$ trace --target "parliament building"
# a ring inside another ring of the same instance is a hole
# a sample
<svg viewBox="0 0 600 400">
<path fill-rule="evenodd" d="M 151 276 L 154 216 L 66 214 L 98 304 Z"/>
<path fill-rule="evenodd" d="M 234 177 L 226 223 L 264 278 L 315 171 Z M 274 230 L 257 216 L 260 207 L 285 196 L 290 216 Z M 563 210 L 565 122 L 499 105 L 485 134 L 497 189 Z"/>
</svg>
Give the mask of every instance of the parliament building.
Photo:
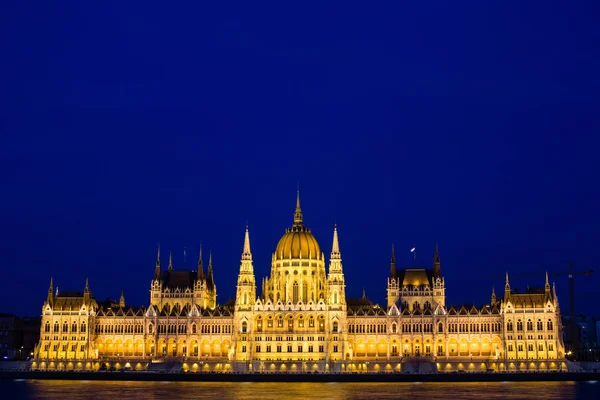
<svg viewBox="0 0 600 400">
<path fill-rule="evenodd" d="M 162 268 L 159 248 L 147 307 L 128 306 L 122 294 L 119 302 L 100 302 L 95 299 L 86 279 L 83 292 L 54 291 L 52 280 L 42 310 L 41 337 L 34 354 L 33 370 L 89 370 L 122 369 L 200 372 L 378 372 L 541 371 L 566 369 L 557 294 L 546 277 L 545 286 L 520 293 L 511 289 L 507 273 L 503 295 L 497 296 L 492 289 L 491 298 L 482 305 L 450 306 L 446 304 L 445 285 L 437 244 L 431 268 L 397 268 L 393 248 L 387 282 L 387 304 L 381 307 L 365 298 L 347 298 L 338 231 L 334 228 L 328 267 L 325 255 L 311 230 L 304 225 L 298 193 L 293 223 L 280 239 L 272 256 L 270 276 L 263 279 L 258 293 L 248 228 L 244 236 L 235 301 L 218 305 L 211 255 L 205 271 L 201 252 L 196 270 L 175 270 L 170 257 L 167 269 Z"/>
</svg>

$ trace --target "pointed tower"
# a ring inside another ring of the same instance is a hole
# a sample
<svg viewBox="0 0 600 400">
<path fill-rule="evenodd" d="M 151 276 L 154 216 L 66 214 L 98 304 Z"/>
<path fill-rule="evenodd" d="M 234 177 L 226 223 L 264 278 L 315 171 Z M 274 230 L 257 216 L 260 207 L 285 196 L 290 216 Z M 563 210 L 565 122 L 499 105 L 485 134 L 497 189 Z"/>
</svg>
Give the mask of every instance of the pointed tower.
<svg viewBox="0 0 600 400">
<path fill-rule="evenodd" d="M 551 298 L 551 288 L 549 282 L 548 272 L 546 270 L 545 277 L 545 293 L 546 301 Z"/>
<path fill-rule="evenodd" d="M 391 251 L 390 268 L 390 278 L 395 279 L 396 277 L 396 263 L 395 254 L 394 243 L 392 243 Z"/>
<path fill-rule="evenodd" d="M 207 272 L 202 291 L 202 308 L 206 308 L 213 309 L 216 307 L 216 286 L 214 282 L 214 276 L 212 260 L 212 250 L 209 254 L 209 263 Z"/>
<path fill-rule="evenodd" d="M 437 278 L 441 277 L 441 273 L 440 258 L 439 253 L 438 244 L 436 241 L 435 254 L 434 252 L 433 272 L 433 278 Z"/>
<path fill-rule="evenodd" d="M 154 277 L 151 283 L 150 296 L 150 304 L 154 306 L 160 305 L 162 301 L 162 289 L 161 272 L 160 249 L 160 243 L 158 246 Z"/>
<path fill-rule="evenodd" d="M 256 300 L 256 286 L 250 242 L 248 226 L 246 225 L 243 248 L 237 285 L 236 300 L 236 311 L 250 311 Z"/>
<path fill-rule="evenodd" d="M 50 283 L 48 291 L 47 300 L 46 300 L 48 304 L 52 307 L 53 307 L 54 303 L 54 299 L 53 282 L 53 278 L 51 277 Z"/>
<path fill-rule="evenodd" d="M 399 300 L 400 292 L 400 283 L 398 278 L 397 280 L 397 274 L 395 252 L 394 243 L 392 243 L 390 263 L 390 276 L 388 277 L 387 288 L 387 297 L 388 309 Z"/>
<path fill-rule="evenodd" d="M 334 228 L 331 254 L 330 259 L 329 272 L 327 281 L 328 291 L 328 302 L 331 307 L 335 309 L 345 309 L 346 304 L 345 293 L 345 281 L 342 266 L 342 260 L 339 245 L 337 226 L 334 223 Z"/>
<path fill-rule="evenodd" d="M 494 287 L 492 287 L 491 302 L 491 306 L 493 306 L 496 302 L 496 296 Z"/>
<path fill-rule="evenodd" d="M 509 282 L 509 276 L 507 271 L 506 273 L 506 278 L 504 296 L 504 300 L 505 302 L 510 298 L 511 290 Z"/>
<path fill-rule="evenodd" d="M 168 271 L 172 271 L 173 270 L 172 255 L 172 250 L 169 255 L 169 260 Z"/>
<path fill-rule="evenodd" d="M 89 288 L 89 282 L 87 276 L 86 278 L 85 285 L 83 294 L 84 300 L 84 304 L 88 304 L 90 300 L 91 296 L 91 294 Z"/>
<path fill-rule="evenodd" d="M 201 244 L 199 252 L 199 256 L 197 270 L 197 281 L 201 281 L 205 279 L 205 276 L 203 268 L 202 251 L 202 246 Z"/>
<path fill-rule="evenodd" d="M 156 263 L 155 270 L 154 278 L 155 280 L 159 280 L 160 278 L 161 269 L 160 256 L 160 245 L 159 243 L 158 247 Z"/>
<path fill-rule="evenodd" d="M 214 278 L 213 274 L 212 255 L 212 251 L 210 251 L 209 254 L 209 262 L 207 276 L 207 286 L 210 288 L 214 288 Z"/>
<path fill-rule="evenodd" d="M 119 307 L 124 308 L 125 306 L 124 289 L 122 289 L 122 290 L 119 303 Z"/>
</svg>

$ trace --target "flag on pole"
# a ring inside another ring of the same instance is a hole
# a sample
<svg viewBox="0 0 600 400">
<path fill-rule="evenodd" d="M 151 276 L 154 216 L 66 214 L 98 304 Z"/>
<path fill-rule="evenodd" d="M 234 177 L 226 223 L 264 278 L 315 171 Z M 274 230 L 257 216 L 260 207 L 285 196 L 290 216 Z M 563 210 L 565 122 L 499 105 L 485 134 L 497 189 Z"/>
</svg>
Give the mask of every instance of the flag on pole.
<svg viewBox="0 0 600 400">
<path fill-rule="evenodd" d="M 413 246 L 410 251 L 411 251 L 412 254 L 413 252 L 413 260 L 416 260 L 416 245 L 413 245 Z"/>
<path fill-rule="evenodd" d="M 413 246 L 410 251 L 412 253 L 414 253 L 416 251 L 416 247 L 414 246 Z"/>
</svg>

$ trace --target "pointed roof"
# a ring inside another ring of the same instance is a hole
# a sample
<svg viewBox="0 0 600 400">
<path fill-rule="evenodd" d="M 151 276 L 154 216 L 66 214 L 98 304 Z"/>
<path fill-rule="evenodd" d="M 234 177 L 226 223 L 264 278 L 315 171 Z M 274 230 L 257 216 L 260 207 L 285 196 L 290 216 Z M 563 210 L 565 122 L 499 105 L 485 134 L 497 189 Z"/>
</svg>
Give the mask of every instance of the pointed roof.
<svg viewBox="0 0 600 400">
<path fill-rule="evenodd" d="M 246 225 L 243 250 L 242 256 L 242 260 L 252 260 L 252 256 L 251 252 L 250 243 L 249 232 L 248 225 Z"/>
<path fill-rule="evenodd" d="M 212 251 L 210 251 L 209 254 L 209 262 L 207 276 L 207 283 L 210 287 L 214 287 L 214 278 L 213 274 L 212 257 Z"/>
<path fill-rule="evenodd" d="M 396 276 L 396 263 L 395 254 L 394 243 L 392 242 L 391 250 L 390 269 L 390 276 L 391 278 L 395 278 Z"/>
<path fill-rule="evenodd" d="M 170 251 L 169 260 L 168 270 L 171 271 L 173 270 L 172 255 L 172 251 Z"/>
<path fill-rule="evenodd" d="M 436 278 L 441 276 L 440 259 L 439 252 L 438 243 L 436 242 L 434 257 L 433 270 L 433 274 Z"/>
<path fill-rule="evenodd" d="M 333 241 L 332 246 L 331 259 L 340 259 L 341 257 L 339 246 L 338 234 L 337 230 L 337 226 L 335 223 L 334 226 Z"/>
<path fill-rule="evenodd" d="M 125 306 L 124 289 L 122 289 L 121 295 L 120 297 L 119 306 L 123 308 L 125 307 Z"/>
<path fill-rule="evenodd" d="M 197 271 L 197 276 L 198 280 L 203 280 L 204 278 L 204 274 L 202 256 L 202 245 L 200 245 L 199 255 Z"/>
</svg>

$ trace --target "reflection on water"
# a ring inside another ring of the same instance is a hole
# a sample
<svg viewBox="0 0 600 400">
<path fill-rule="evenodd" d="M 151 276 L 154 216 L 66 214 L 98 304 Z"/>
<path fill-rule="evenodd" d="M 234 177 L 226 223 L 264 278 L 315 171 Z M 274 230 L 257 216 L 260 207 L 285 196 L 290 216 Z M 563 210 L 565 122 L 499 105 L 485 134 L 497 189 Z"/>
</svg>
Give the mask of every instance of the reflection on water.
<svg viewBox="0 0 600 400">
<path fill-rule="evenodd" d="M 19 399 L 123 399 L 217 399 L 221 400 L 230 399 L 248 400 L 253 399 L 270 400 L 317 398 L 322 399 L 396 399 L 403 396 L 411 399 L 475 399 L 480 400 L 483 395 L 487 400 L 496 399 L 600 399 L 600 383 L 548 382 L 458 383 L 266 383 L 220 383 L 176 382 L 128 382 L 116 381 L 112 382 L 92 381 L 0 381 L 0 391 L 2 398 Z"/>
</svg>

